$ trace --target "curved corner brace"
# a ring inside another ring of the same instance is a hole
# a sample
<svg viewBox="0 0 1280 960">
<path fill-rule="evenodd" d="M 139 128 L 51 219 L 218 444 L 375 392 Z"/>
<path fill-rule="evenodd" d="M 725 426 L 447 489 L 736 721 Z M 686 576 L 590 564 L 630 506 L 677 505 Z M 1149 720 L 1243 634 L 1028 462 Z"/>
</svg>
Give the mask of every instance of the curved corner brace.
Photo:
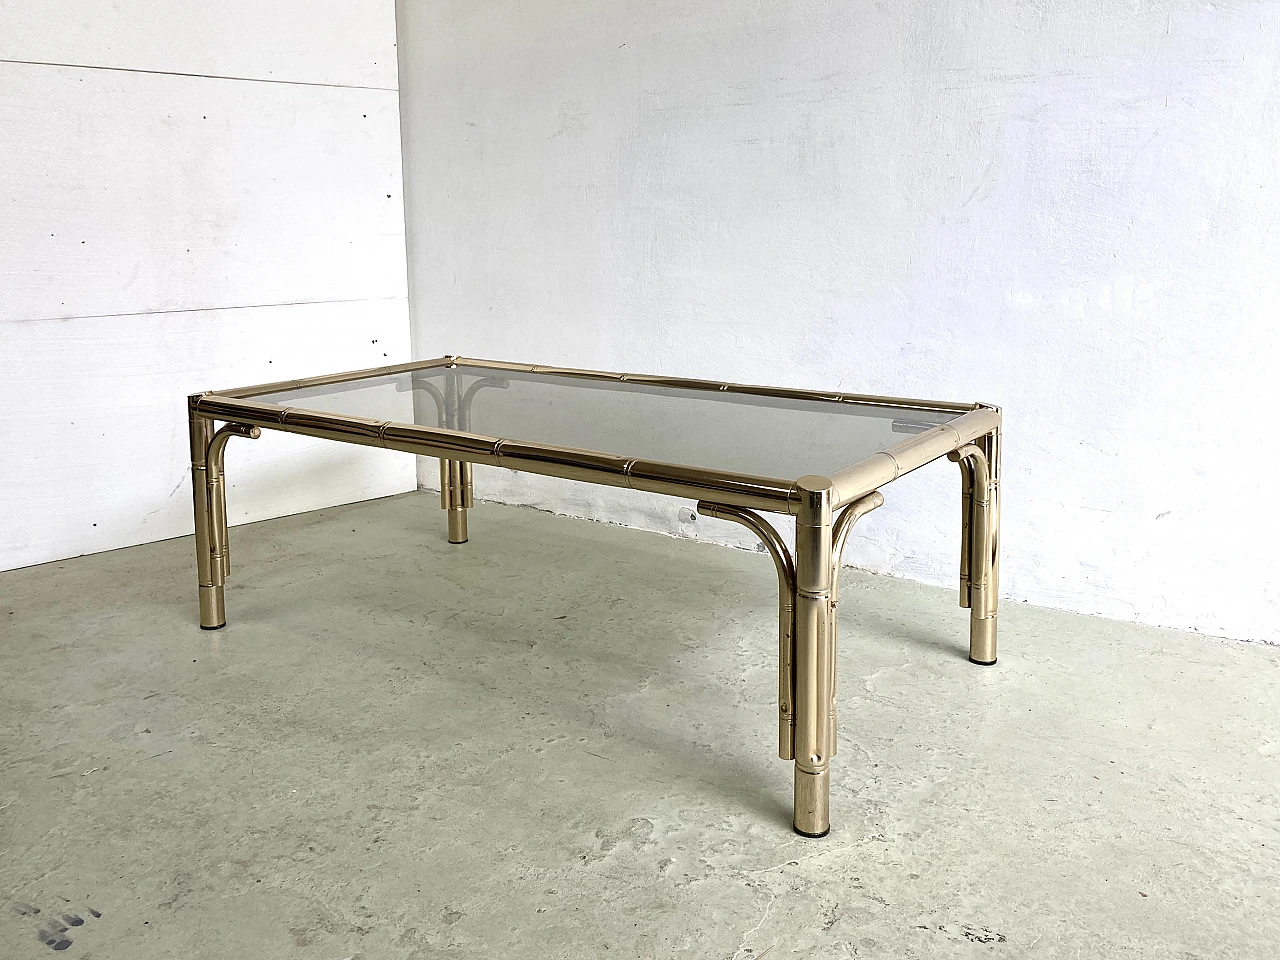
<svg viewBox="0 0 1280 960">
<path fill-rule="evenodd" d="M 228 423 L 215 432 L 210 442 L 208 454 L 209 460 L 221 466 L 226 444 L 232 436 L 239 436 L 257 440 L 261 435 L 261 429 L 257 426 L 234 423 Z"/>
<path fill-rule="evenodd" d="M 414 385 L 415 389 L 419 389 L 430 396 L 436 407 L 438 427 L 447 429 L 451 428 L 469 431 L 471 405 L 475 395 L 480 390 L 489 386 L 507 390 L 510 384 L 509 379 L 498 377 L 483 377 L 474 382 L 458 397 L 457 422 L 455 426 L 450 424 L 450 404 L 444 393 L 437 387 L 426 379 L 419 379 Z"/>
<path fill-rule="evenodd" d="M 833 606 L 838 603 L 838 576 L 843 552 L 853 528 L 862 517 L 884 504 L 884 496 L 878 491 L 874 491 L 849 504 L 841 513 L 833 524 L 832 567 L 831 601 Z"/>
<path fill-rule="evenodd" d="M 782 538 L 770 523 L 757 513 L 749 509 L 704 501 L 697 503 L 697 512 L 702 515 L 738 523 L 755 533 L 772 557 L 777 571 L 779 595 L 779 669 L 778 686 L 779 708 L 779 758 L 790 761 L 794 756 L 794 616 L 795 574 L 793 560 Z"/>
<path fill-rule="evenodd" d="M 226 444 L 231 437 L 236 436 L 257 439 L 262 435 L 259 426 L 231 423 L 225 425 L 213 434 L 207 453 L 207 485 L 211 518 L 210 529 L 211 569 L 214 575 L 214 584 L 220 586 L 230 572 L 225 483 L 223 479 L 223 469 Z"/>
<path fill-rule="evenodd" d="M 960 606 L 971 608 L 979 618 L 987 616 L 987 595 L 990 579 L 986 560 L 991 492 L 990 465 L 985 452 L 975 444 L 967 444 L 948 454 L 948 459 L 960 465 L 962 480 L 962 537 Z"/>
<path fill-rule="evenodd" d="M 970 607 L 970 660 L 983 666 L 996 663 L 996 622 L 998 598 L 998 544 L 999 510 L 996 472 L 999 460 L 998 433 L 993 433 L 975 443 L 967 444 L 947 455 L 961 466 L 963 487 L 962 510 L 961 605 Z"/>
<path fill-rule="evenodd" d="M 970 552 L 969 539 L 972 516 L 972 505 L 974 485 L 974 469 L 970 459 L 958 455 L 960 451 L 956 451 L 948 457 L 958 464 L 961 472 L 962 487 L 961 502 L 961 551 L 959 577 L 960 581 L 959 592 L 959 606 L 968 609 L 971 605 L 970 570 Z"/>
<path fill-rule="evenodd" d="M 478 391 L 487 387 L 492 387 L 500 389 L 507 389 L 511 383 L 508 379 L 499 377 L 484 377 L 472 383 L 463 393 L 460 401 L 461 427 L 464 431 L 470 431 L 471 425 L 471 406 L 475 395 Z"/>
<path fill-rule="evenodd" d="M 414 388 L 428 394 L 434 402 L 437 413 L 437 426 L 443 429 L 446 425 L 446 400 L 444 394 L 433 384 L 424 378 L 418 378 L 414 384 Z"/>
<path fill-rule="evenodd" d="M 863 516 L 883 505 L 885 497 L 878 491 L 873 491 L 846 506 L 833 523 L 831 561 L 831 591 L 829 603 L 830 632 L 833 664 L 838 654 L 838 630 L 839 574 L 843 552 L 854 527 Z M 832 696 L 829 712 L 831 755 L 835 756 L 837 752 L 836 719 L 836 683 L 833 675 Z"/>
<path fill-rule="evenodd" d="M 510 380 L 500 377 L 481 377 L 462 390 L 459 377 L 452 365 L 446 370 L 446 393 L 424 379 L 417 384 L 431 397 L 436 407 L 438 427 L 470 432 L 472 403 L 477 393 L 487 387 L 508 388 Z M 467 461 L 457 461 L 440 458 L 440 486 L 441 508 L 449 511 L 450 543 L 461 543 L 467 541 L 466 522 L 466 510 L 473 506 L 473 464 Z"/>
</svg>

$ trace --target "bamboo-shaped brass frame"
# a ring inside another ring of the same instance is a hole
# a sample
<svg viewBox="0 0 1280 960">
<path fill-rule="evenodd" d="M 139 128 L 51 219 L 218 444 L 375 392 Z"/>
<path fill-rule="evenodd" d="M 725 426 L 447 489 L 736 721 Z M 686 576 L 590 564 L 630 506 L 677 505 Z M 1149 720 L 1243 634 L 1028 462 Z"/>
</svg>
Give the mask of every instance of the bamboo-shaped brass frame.
<svg viewBox="0 0 1280 960">
<path fill-rule="evenodd" d="M 212 422 L 197 416 L 192 403 L 189 413 L 199 597 L 200 623 L 202 629 L 213 630 L 225 626 L 224 583 L 230 572 L 230 556 L 224 473 L 225 447 L 232 435 L 256 439 L 261 435 L 260 427 L 251 424 L 231 423 L 214 432 Z"/>
<path fill-rule="evenodd" d="M 700 514 L 741 524 L 755 533 L 775 561 L 779 588 L 779 673 L 778 694 L 780 759 L 794 761 L 794 829 L 806 837 L 821 837 L 829 831 L 829 759 L 837 754 L 836 695 L 838 642 L 838 572 L 845 545 L 856 521 L 885 502 L 880 492 L 873 492 L 848 505 L 833 523 L 820 504 L 815 511 L 820 523 L 813 528 L 797 523 L 796 556 L 803 550 L 818 554 L 811 564 L 822 564 L 821 555 L 827 553 L 826 587 L 811 565 L 804 571 L 804 581 L 779 532 L 760 515 L 748 509 L 702 501 L 696 506 Z M 796 676 L 802 669 L 805 678 L 802 686 Z M 806 582 L 811 589 L 802 592 L 799 585 Z M 797 616 L 804 609 L 803 621 Z"/>
<path fill-rule="evenodd" d="M 455 367 L 450 367 L 446 376 L 446 388 L 442 391 L 426 378 L 414 377 L 415 422 L 422 422 L 421 396 L 429 397 L 435 405 L 437 425 L 443 428 L 470 432 L 472 403 L 477 393 L 487 387 L 507 388 L 510 382 L 504 378 L 494 377 L 480 378 L 463 390 Z M 468 541 L 468 509 L 474 505 L 472 463 L 440 458 L 440 507 L 448 512 L 448 540 L 455 545 Z"/>
<path fill-rule="evenodd" d="M 962 543 L 960 565 L 960 606 L 970 608 L 971 617 L 970 661 L 980 665 L 994 665 L 997 659 L 996 628 L 998 596 L 999 522 L 998 471 L 999 467 L 999 435 L 997 431 L 947 454 L 948 458 L 960 466 L 962 481 Z"/>
<path fill-rule="evenodd" d="M 189 407 L 201 626 L 212 630 L 225 624 L 223 586 L 229 567 L 222 459 L 230 436 L 255 436 L 264 428 L 440 458 L 441 504 L 448 513 L 450 543 L 467 540 L 467 510 L 474 505 L 471 472 L 474 463 L 694 499 L 703 514 L 743 524 L 758 535 L 775 562 L 779 583 L 779 756 L 794 761 L 794 827 L 801 834 L 815 838 L 829 831 L 830 759 L 836 752 L 836 677 L 838 580 L 841 555 L 857 519 L 884 503 L 879 488 L 910 471 L 946 456 L 960 464 L 962 481 L 961 605 L 971 608 L 970 659 L 981 664 L 995 663 L 998 572 L 1000 409 L 989 405 L 939 402 L 496 362 L 448 356 L 432 360 L 193 395 Z M 949 421 L 928 428 L 831 476 L 804 476 L 794 481 L 667 463 L 472 433 L 471 404 L 480 388 L 546 375 L 607 383 L 629 383 L 642 390 L 674 389 L 716 392 L 725 400 L 755 396 L 951 414 Z M 397 374 L 423 374 L 444 367 L 444 390 L 422 377 L 413 377 L 415 423 L 409 424 L 286 406 L 254 399 L 268 395 Z M 778 533 L 756 510 L 793 516 L 797 528 L 791 553 Z M 464 391 L 459 371 L 463 366 L 501 373 L 477 378 Z M 422 407 L 426 397 L 435 404 L 434 416 Z M 215 433 L 213 421 L 228 423 Z"/>
</svg>

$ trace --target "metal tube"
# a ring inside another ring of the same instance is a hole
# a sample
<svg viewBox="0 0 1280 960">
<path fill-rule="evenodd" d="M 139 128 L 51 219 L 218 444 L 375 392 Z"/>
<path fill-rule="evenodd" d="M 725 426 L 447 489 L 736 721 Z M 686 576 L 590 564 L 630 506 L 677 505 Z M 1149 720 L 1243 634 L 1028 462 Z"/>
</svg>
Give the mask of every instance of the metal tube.
<svg viewBox="0 0 1280 960">
<path fill-rule="evenodd" d="M 1000 517 L 1000 489 L 1002 449 L 1001 436 L 1003 429 L 999 427 L 978 442 L 987 454 L 990 474 L 991 493 L 990 497 L 991 527 L 991 584 L 989 596 L 990 607 L 994 615 L 999 595 L 999 583 L 1000 551 L 999 547 Z"/>
<path fill-rule="evenodd" d="M 468 539 L 467 516 L 467 504 L 465 498 L 464 465 L 462 461 L 441 459 L 440 463 L 441 467 L 441 507 L 447 511 L 448 521 L 448 539 L 450 543 L 457 544 L 465 543 Z"/>
<path fill-rule="evenodd" d="M 830 479 L 836 490 L 834 505 L 840 507 L 893 480 L 950 453 L 961 446 L 998 429 L 1000 422 L 1000 412 L 991 408 L 981 407 L 901 442 L 854 465 L 832 475 Z"/>
<path fill-rule="evenodd" d="M 973 471 L 968 458 L 956 458 L 960 470 L 962 482 L 961 511 L 961 533 L 959 606 L 968 609 L 971 605 L 970 582 L 971 535 L 973 500 Z"/>
<path fill-rule="evenodd" d="M 225 616 L 222 587 L 214 585 L 210 533 L 212 524 L 207 477 L 207 452 L 212 433 L 212 424 L 195 413 L 196 397 L 189 399 L 189 429 L 194 517 L 195 545 L 197 565 L 200 625 L 204 629 L 217 629 L 225 625 Z"/>
<path fill-rule="evenodd" d="M 522 373 L 550 375 L 579 379 L 624 382 L 702 391 L 848 403 L 871 406 L 961 413 L 975 409 L 975 404 L 868 395 L 774 387 L 666 376 L 614 372 L 505 362 L 455 356 L 442 359 L 444 363 Z"/>
<path fill-rule="evenodd" d="M 794 565 L 785 544 L 776 529 L 754 511 L 732 506 L 700 501 L 696 510 L 702 515 L 739 523 L 754 532 L 773 558 L 778 578 L 779 602 L 778 698 L 779 720 L 778 754 L 780 759 L 791 761 L 794 757 L 794 602 L 795 582 Z"/>
<path fill-rule="evenodd" d="M 465 432 L 472 432 L 472 407 L 476 393 L 487 387 L 507 390 L 510 382 L 507 378 L 491 377 L 484 377 L 475 381 L 461 394 L 458 406 L 459 429 Z M 469 462 L 462 462 L 462 491 L 463 507 L 468 508 L 474 507 L 473 478 L 473 465 Z M 465 517 L 463 528 L 465 540 Z"/>
<path fill-rule="evenodd" d="M 993 441 L 987 440 L 982 445 L 966 444 L 949 455 L 954 462 L 967 461 L 972 472 L 973 488 L 971 503 L 971 522 L 968 530 L 970 622 L 970 661 L 982 665 L 993 665 L 996 661 L 996 600 L 994 578 L 996 550 L 995 526 L 997 522 L 992 510 L 994 489 L 987 450 L 993 450 Z"/>
<path fill-rule="evenodd" d="M 472 499 L 470 490 L 471 464 L 465 461 L 441 459 L 441 506 L 448 511 L 448 541 L 457 545 L 468 540 L 467 511 Z M 453 431 L 464 431 L 463 393 L 460 376 L 454 363 L 450 363 L 445 371 L 444 404 L 444 426 Z"/>
<path fill-rule="evenodd" d="M 202 417 L 232 420 L 271 429 L 434 457 L 461 454 L 470 463 L 483 463 L 527 472 L 695 499 L 711 498 L 718 502 L 775 512 L 792 513 L 795 508 L 795 484 L 791 481 L 626 458 L 546 444 L 529 444 L 422 425 L 401 424 L 349 415 L 290 408 L 205 394 L 198 396 L 198 412 Z"/>
<path fill-rule="evenodd" d="M 999 591 L 1000 532 L 1000 492 L 999 483 L 1001 464 L 1001 430 L 997 428 L 977 442 L 986 455 L 989 471 L 989 483 L 986 537 L 984 548 L 984 562 L 987 567 L 988 583 L 984 599 L 984 614 L 979 623 L 971 617 L 971 641 L 970 660 L 982 664 L 995 664 L 997 657 L 997 622 Z"/>
<path fill-rule="evenodd" d="M 215 585 L 222 586 L 230 573 L 229 540 L 227 527 L 226 490 L 224 475 L 225 448 L 228 440 L 233 436 L 240 436 L 255 440 L 261 436 L 261 430 L 256 426 L 234 423 L 225 426 L 213 434 L 208 446 L 207 457 L 207 480 L 211 512 L 210 545 L 212 556 L 212 571 Z"/>
<path fill-rule="evenodd" d="M 832 534 L 831 506 L 834 489 L 827 478 L 806 475 L 797 482 L 799 496 L 794 557 L 796 576 L 795 601 L 795 738 L 793 827 L 799 834 L 810 837 L 822 837 L 829 831 L 830 749 L 829 709 L 835 678 L 830 621 Z"/>
<path fill-rule="evenodd" d="M 838 664 L 838 636 L 839 574 L 843 552 L 855 524 L 865 515 L 883 505 L 884 499 L 882 494 L 875 491 L 849 505 L 840 513 L 833 526 L 832 568 L 830 589 L 829 620 L 833 664 Z M 838 755 L 837 700 L 836 672 L 833 668 L 829 716 L 831 757 Z"/>
<path fill-rule="evenodd" d="M 229 398 L 245 398 L 318 386 L 347 382 L 355 380 L 421 370 L 443 366 L 451 362 L 453 358 L 443 357 L 429 360 L 350 371 L 299 379 L 267 383 L 216 391 L 217 395 Z"/>
</svg>

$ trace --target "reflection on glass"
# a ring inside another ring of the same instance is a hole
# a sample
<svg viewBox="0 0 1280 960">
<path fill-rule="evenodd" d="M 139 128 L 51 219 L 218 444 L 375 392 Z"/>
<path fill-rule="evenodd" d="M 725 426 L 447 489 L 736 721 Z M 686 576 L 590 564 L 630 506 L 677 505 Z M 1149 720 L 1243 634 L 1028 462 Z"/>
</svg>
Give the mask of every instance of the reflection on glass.
<svg viewBox="0 0 1280 960">
<path fill-rule="evenodd" d="M 587 379 L 560 374 L 515 372 L 475 365 L 434 368 L 258 396 L 254 400 L 318 411 L 461 430 L 485 436 L 588 450 L 620 456 L 788 480 L 809 474 L 829 476 L 936 425 L 957 418 L 961 413 L 810 399 L 793 399 L 652 385 L 627 381 Z"/>
</svg>

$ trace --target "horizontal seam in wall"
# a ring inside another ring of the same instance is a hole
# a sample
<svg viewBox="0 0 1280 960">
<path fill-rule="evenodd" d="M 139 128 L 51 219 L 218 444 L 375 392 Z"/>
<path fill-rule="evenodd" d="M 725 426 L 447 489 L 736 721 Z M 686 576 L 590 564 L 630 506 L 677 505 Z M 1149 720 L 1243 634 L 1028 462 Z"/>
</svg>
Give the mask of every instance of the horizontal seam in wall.
<svg viewBox="0 0 1280 960">
<path fill-rule="evenodd" d="M 0 58 L 0 63 L 115 72 L 246 82 L 256 82 L 287 85 L 341 89 L 399 92 L 397 87 L 331 83 L 256 77 L 244 77 L 191 73 L 150 69 L 84 64 L 77 64 Z"/>
<path fill-rule="evenodd" d="M 284 307 L 379 302 L 406 300 L 408 295 L 398 296 L 373 297 L 309 301 L 296 301 L 273 303 L 156 310 L 143 310 L 91 315 L 77 315 L 61 317 L 23 318 L 7 321 L 13 323 L 32 323 L 59 322 L 77 320 L 100 319 L 211 312 L 264 309 Z"/>
</svg>

